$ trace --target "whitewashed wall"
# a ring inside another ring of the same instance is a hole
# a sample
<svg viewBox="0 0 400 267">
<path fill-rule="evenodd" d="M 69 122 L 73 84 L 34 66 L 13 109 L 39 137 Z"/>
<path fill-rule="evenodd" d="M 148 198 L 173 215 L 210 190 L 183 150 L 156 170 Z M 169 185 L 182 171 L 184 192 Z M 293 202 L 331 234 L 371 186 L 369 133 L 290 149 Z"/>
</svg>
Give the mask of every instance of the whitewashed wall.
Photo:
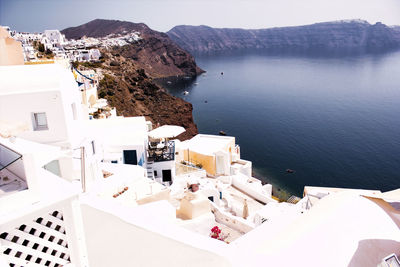
<svg viewBox="0 0 400 267">
<path fill-rule="evenodd" d="M 167 223 L 162 227 L 156 226 L 155 231 L 127 222 L 126 218 L 122 219 L 114 215 L 100 210 L 88 205 L 82 205 L 83 218 L 85 233 L 85 239 L 87 243 L 88 257 L 90 266 L 102 267 L 119 266 L 172 266 L 176 267 L 183 266 L 207 266 L 211 267 L 216 266 L 220 267 L 231 266 L 229 262 L 223 257 L 216 253 L 220 250 L 219 246 L 227 245 L 219 241 L 207 237 L 203 237 L 178 227 L 172 227 Z M 158 222 L 151 220 L 146 223 L 150 226 L 158 223 L 162 226 L 159 218 Z M 145 208 L 152 204 L 148 204 L 140 207 Z M 170 232 L 175 231 L 175 236 Z M 186 238 L 186 243 L 181 240 Z M 170 238 L 174 236 L 177 238 Z"/>
<path fill-rule="evenodd" d="M 174 180 L 176 173 L 175 165 L 175 161 L 165 161 L 161 162 L 155 162 L 153 165 L 152 163 L 153 171 L 157 171 L 157 177 L 155 177 L 157 181 L 162 182 L 162 170 L 171 170 L 171 173 L 172 181 Z"/>
</svg>

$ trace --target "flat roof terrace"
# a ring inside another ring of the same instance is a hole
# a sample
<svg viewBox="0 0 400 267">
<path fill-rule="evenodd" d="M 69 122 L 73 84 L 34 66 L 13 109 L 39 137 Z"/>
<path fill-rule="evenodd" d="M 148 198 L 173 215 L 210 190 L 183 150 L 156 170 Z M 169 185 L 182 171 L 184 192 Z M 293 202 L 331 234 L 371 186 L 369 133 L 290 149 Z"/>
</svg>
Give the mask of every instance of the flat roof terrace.
<svg viewBox="0 0 400 267">
<path fill-rule="evenodd" d="M 57 64 L 43 64 L 41 65 L 26 65 L 4 66 L 0 66 L 0 95 L 40 92 L 58 90 L 63 87 L 65 82 L 72 86 L 77 87 L 75 83 L 71 72 Z"/>
<path fill-rule="evenodd" d="M 184 149 L 187 148 L 201 154 L 208 155 L 214 155 L 214 153 L 218 152 L 225 149 L 231 143 L 235 144 L 235 137 L 223 136 L 210 135 L 204 134 L 199 134 L 194 137 L 188 141 L 182 142 L 180 146 Z"/>
<path fill-rule="evenodd" d="M 4 196 L 9 195 L 16 192 L 22 191 L 28 189 L 27 183 L 23 180 L 5 168 L 1 170 L 0 171 L 0 198 Z"/>
</svg>

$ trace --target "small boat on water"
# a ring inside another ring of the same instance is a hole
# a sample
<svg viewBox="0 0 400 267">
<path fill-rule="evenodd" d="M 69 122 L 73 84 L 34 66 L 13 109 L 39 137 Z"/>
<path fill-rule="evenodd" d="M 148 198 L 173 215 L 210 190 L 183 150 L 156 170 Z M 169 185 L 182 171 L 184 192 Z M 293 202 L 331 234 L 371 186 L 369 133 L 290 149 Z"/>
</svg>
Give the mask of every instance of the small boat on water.
<svg viewBox="0 0 400 267">
<path fill-rule="evenodd" d="M 167 81 L 167 84 L 171 84 L 172 82 L 171 81 Z"/>
<path fill-rule="evenodd" d="M 291 169 L 286 169 L 286 172 L 289 173 L 294 173 L 295 171 Z"/>
<path fill-rule="evenodd" d="M 226 132 L 221 130 L 220 132 L 219 130 L 219 135 L 226 136 Z"/>
<path fill-rule="evenodd" d="M 183 94 L 184 95 L 188 95 L 190 93 L 188 91 L 184 91 Z"/>
</svg>

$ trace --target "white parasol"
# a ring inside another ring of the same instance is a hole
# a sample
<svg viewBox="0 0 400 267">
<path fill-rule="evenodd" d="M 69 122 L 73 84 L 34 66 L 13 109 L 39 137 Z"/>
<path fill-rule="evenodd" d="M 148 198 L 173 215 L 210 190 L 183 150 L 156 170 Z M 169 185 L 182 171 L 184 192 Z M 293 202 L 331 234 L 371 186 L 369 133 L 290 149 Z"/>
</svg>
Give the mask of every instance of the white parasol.
<svg viewBox="0 0 400 267">
<path fill-rule="evenodd" d="M 164 125 L 153 130 L 148 133 L 149 137 L 156 139 L 167 138 L 172 138 L 177 136 L 186 131 L 185 130 L 183 127 L 171 125 Z"/>
</svg>

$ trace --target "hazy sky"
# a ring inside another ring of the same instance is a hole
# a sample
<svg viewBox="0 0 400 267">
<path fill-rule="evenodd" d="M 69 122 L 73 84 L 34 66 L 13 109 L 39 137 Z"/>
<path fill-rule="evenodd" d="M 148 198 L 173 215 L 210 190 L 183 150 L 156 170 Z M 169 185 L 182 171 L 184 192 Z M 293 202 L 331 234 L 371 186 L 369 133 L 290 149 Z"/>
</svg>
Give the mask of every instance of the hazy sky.
<svg viewBox="0 0 400 267">
<path fill-rule="evenodd" d="M 318 22 L 345 19 L 363 19 L 373 23 L 380 21 L 389 25 L 400 25 L 400 0 L 265 0 L 163 0 L 49 0 L 0 0 L 0 25 L 7 25 L 18 31 L 42 31 L 46 29 L 61 29 L 82 24 L 96 18 L 101 18 L 125 20 L 136 22 L 143 22 L 155 30 L 167 31 L 174 26 L 183 24 L 192 25 L 208 25 L 214 27 L 261 28 L 279 26 L 300 25 Z"/>
</svg>

